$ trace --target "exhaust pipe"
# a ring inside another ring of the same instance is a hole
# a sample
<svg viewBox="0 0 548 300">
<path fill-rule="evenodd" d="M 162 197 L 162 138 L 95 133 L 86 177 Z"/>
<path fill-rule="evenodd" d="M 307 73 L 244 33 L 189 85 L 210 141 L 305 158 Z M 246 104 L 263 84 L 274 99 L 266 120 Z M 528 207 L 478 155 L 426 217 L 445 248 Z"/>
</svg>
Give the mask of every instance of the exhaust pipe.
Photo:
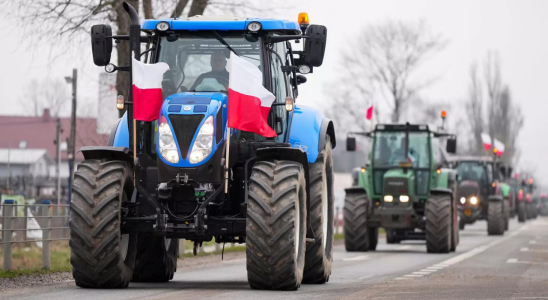
<svg viewBox="0 0 548 300">
<path fill-rule="evenodd" d="M 140 25 L 138 15 L 134 7 L 130 4 L 126 2 L 124 2 L 123 5 L 124 10 L 127 12 L 130 17 L 131 23 L 131 25 Z"/>
</svg>

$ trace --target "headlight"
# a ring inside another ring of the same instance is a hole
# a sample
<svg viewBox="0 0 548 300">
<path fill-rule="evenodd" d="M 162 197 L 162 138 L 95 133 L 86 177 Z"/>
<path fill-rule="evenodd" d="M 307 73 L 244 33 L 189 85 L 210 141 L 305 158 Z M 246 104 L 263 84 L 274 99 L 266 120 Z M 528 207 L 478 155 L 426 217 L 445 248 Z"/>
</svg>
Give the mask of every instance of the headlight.
<svg viewBox="0 0 548 300">
<path fill-rule="evenodd" d="M 160 31 L 165 31 L 169 29 L 170 27 L 169 23 L 168 23 L 164 21 L 160 22 L 156 24 L 156 29 Z"/>
<path fill-rule="evenodd" d="M 195 140 L 190 154 L 189 161 L 194 164 L 198 163 L 202 161 L 212 152 L 214 127 L 213 124 L 213 116 L 209 116 L 201 127 Z"/>
<path fill-rule="evenodd" d="M 393 202 L 393 196 L 389 195 L 385 195 L 384 197 L 384 201 L 387 202 Z"/>
<path fill-rule="evenodd" d="M 401 202 L 405 203 L 409 202 L 409 196 L 405 195 L 403 195 L 399 196 L 400 203 Z"/>
<path fill-rule="evenodd" d="M 172 131 L 165 117 L 163 115 L 160 119 L 158 142 L 160 153 L 164 159 L 171 163 L 179 163 L 179 156 L 178 152 L 173 136 Z"/>
<path fill-rule="evenodd" d="M 472 205 L 476 205 L 478 202 L 478 201 L 477 197 L 472 197 L 470 198 L 470 202 Z"/>
<path fill-rule="evenodd" d="M 467 203 L 466 202 L 466 198 L 465 197 L 461 197 L 460 199 L 460 203 L 463 204 Z"/>
</svg>

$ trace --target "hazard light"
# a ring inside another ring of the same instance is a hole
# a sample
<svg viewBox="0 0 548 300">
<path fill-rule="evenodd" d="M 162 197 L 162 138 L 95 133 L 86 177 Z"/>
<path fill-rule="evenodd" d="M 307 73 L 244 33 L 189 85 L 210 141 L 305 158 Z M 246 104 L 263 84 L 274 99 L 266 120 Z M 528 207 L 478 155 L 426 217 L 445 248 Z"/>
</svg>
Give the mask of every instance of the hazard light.
<svg viewBox="0 0 548 300">
<path fill-rule="evenodd" d="M 123 110 L 124 108 L 124 96 L 122 95 L 118 95 L 117 97 L 117 101 L 116 108 L 119 110 Z"/>
<path fill-rule="evenodd" d="M 305 12 L 300 12 L 298 16 L 298 23 L 301 25 L 308 25 L 309 23 L 309 17 L 307 13 Z"/>
<path fill-rule="evenodd" d="M 441 118 L 445 119 L 447 115 L 447 112 L 444 110 L 442 110 L 441 113 Z"/>
</svg>

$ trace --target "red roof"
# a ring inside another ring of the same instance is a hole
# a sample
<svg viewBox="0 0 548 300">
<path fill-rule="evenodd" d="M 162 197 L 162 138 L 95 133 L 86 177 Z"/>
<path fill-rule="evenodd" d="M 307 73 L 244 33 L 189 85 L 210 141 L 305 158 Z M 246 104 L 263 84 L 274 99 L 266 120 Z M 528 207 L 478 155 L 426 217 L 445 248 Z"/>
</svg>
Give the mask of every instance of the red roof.
<svg viewBox="0 0 548 300">
<path fill-rule="evenodd" d="M 46 149 L 52 158 L 56 159 L 56 146 L 54 142 L 56 135 L 56 117 L 49 117 L 49 111 L 46 110 L 43 116 L 39 117 L 19 116 L 0 116 L 0 148 L 7 148 L 9 142 L 12 148 L 18 148 L 21 141 L 27 141 L 26 149 Z M 108 134 L 97 134 L 97 123 L 95 118 L 77 118 L 76 123 L 76 151 L 85 146 L 91 146 L 106 145 L 108 140 Z M 70 117 L 60 117 L 62 127 L 61 142 L 65 142 L 70 136 Z M 61 160 L 67 160 L 67 151 L 61 151 Z M 76 153 L 76 160 L 84 160 L 82 153 Z"/>
</svg>

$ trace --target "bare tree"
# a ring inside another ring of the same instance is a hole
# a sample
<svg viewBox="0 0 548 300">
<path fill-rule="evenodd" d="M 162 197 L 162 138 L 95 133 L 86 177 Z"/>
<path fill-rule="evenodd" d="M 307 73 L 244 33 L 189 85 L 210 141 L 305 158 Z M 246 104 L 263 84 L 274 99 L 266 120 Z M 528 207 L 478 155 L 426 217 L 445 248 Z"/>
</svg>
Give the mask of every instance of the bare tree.
<svg viewBox="0 0 548 300">
<path fill-rule="evenodd" d="M 402 21 L 387 21 L 381 24 L 370 26 L 364 29 L 351 45 L 342 53 L 341 70 L 337 86 L 349 94 L 334 100 L 333 113 L 342 114 L 345 119 L 348 115 L 356 125 L 362 126 L 365 112 L 362 107 L 371 105 L 373 96 L 384 100 L 391 112 L 391 122 L 399 122 L 403 112 L 412 101 L 419 99 L 419 92 L 433 82 L 419 77 L 417 72 L 426 60 L 443 49 L 446 45 L 446 41 L 438 34 L 433 34 L 424 21 L 407 23 Z"/>
<path fill-rule="evenodd" d="M 67 85 L 64 80 L 56 79 L 49 79 L 47 78 L 40 81 L 33 79 L 27 84 L 24 95 L 24 100 L 19 103 L 23 106 L 27 112 L 30 103 L 32 110 L 31 114 L 35 116 L 41 116 L 45 108 L 49 109 L 52 116 L 57 117 L 70 111 L 70 108 L 66 105 L 69 101 L 70 97 Z"/>
<path fill-rule="evenodd" d="M 501 74 L 500 59 L 496 52 L 489 52 L 484 64 L 484 80 L 479 79 L 477 66 L 473 65 L 471 69 L 470 97 L 467 103 L 466 108 L 470 129 L 472 136 L 470 147 L 470 151 L 475 154 L 485 154 L 481 137 L 481 133 L 487 131 L 491 137 L 498 139 L 505 145 L 505 153 L 502 158 L 504 162 L 512 165 L 517 163 L 520 154 L 517 143 L 517 138 L 524 124 L 524 119 L 520 109 L 513 101 L 509 86 L 503 83 Z M 487 113 L 484 114 L 483 105 L 487 105 Z"/>
</svg>

